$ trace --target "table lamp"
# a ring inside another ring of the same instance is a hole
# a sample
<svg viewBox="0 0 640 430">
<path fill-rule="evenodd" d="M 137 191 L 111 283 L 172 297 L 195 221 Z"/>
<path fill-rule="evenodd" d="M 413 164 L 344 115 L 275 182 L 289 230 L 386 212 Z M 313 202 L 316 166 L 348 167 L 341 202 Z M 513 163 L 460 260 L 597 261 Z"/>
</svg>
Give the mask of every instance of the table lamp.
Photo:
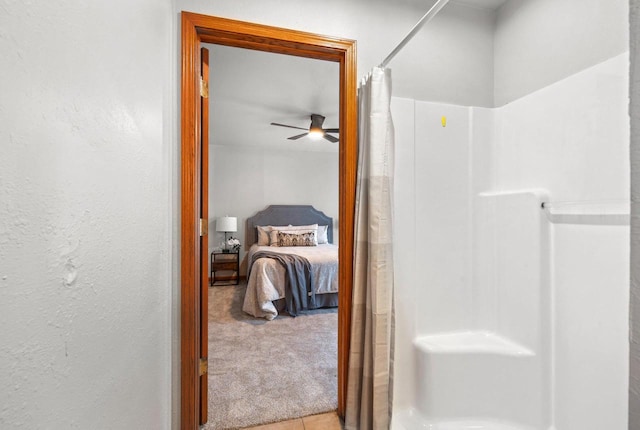
<svg viewBox="0 0 640 430">
<path fill-rule="evenodd" d="M 237 232 L 237 218 L 235 217 L 223 216 L 225 217 L 218 218 L 216 224 L 216 232 L 224 232 L 225 236 L 223 252 L 228 253 L 229 251 L 227 243 L 227 232 Z"/>
</svg>

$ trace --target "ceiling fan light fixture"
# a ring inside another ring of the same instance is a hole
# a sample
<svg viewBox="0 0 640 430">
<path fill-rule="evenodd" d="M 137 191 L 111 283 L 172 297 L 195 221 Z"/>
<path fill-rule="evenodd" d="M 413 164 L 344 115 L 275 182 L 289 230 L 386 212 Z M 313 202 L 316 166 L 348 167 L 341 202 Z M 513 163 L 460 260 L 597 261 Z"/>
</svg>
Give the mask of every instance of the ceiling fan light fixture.
<svg viewBox="0 0 640 430">
<path fill-rule="evenodd" d="M 329 134 L 330 133 L 339 133 L 339 128 L 323 128 L 325 117 L 318 114 L 310 114 L 311 123 L 308 129 L 296 126 L 272 122 L 271 125 L 302 130 L 308 130 L 304 133 L 288 137 L 288 140 L 296 140 L 308 136 L 313 140 L 317 140 L 324 139 L 332 143 L 338 143 L 338 138 Z"/>
<path fill-rule="evenodd" d="M 308 135 L 311 139 L 316 140 L 317 140 L 321 139 L 324 135 L 324 131 L 320 128 L 311 128 L 309 131 Z"/>
</svg>

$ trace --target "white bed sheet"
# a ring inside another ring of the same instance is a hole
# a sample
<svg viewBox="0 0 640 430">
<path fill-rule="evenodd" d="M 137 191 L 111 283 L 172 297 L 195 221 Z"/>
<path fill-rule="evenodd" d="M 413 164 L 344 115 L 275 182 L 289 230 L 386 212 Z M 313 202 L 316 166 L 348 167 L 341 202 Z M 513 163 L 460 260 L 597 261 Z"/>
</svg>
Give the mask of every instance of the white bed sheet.
<svg viewBox="0 0 640 430">
<path fill-rule="evenodd" d="M 271 301 L 284 298 L 284 289 L 285 269 L 278 261 L 268 258 L 260 258 L 254 262 L 251 268 L 243 305 L 243 311 L 256 317 L 273 320 L 279 313 Z M 323 244 L 311 247 L 282 247 L 260 246 L 253 244 L 250 249 L 248 255 L 248 259 L 250 263 L 254 253 L 258 251 L 266 251 L 300 255 L 310 261 L 316 294 L 334 293 L 338 292 L 338 246 L 331 244 Z"/>
</svg>

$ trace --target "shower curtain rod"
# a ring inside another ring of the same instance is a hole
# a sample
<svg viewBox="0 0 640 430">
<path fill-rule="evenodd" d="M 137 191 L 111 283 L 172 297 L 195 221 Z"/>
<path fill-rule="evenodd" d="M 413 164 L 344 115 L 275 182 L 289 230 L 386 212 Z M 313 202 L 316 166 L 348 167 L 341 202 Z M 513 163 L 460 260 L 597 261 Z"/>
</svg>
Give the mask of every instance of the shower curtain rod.
<svg viewBox="0 0 640 430">
<path fill-rule="evenodd" d="M 438 0 L 411 30 L 404 38 L 396 47 L 382 62 L 378 67 L 385 68 L 388 64 L 395 56 L 415 35 L 418 31 L 440 11 L 450 0 Z"/>
</svg>

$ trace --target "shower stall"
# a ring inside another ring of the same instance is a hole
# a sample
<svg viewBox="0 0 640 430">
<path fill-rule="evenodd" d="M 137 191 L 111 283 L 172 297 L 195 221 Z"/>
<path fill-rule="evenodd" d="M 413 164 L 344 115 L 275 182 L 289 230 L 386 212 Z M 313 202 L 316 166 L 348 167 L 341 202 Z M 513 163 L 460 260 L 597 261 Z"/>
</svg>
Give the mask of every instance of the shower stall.
<svg viewBox="0 0 640 430">
<path fill-rule="evenodd" d="M 468 107 L 396 98 L 391 102 L 396 134 L 395 281 L 396 333 L 394 357 L 393 429 L 466 430 L 624 430 L 627 423 L 629 252 L 629 183 L 628 54 L 621 54 L 499 108 Z"/>
</svg>

